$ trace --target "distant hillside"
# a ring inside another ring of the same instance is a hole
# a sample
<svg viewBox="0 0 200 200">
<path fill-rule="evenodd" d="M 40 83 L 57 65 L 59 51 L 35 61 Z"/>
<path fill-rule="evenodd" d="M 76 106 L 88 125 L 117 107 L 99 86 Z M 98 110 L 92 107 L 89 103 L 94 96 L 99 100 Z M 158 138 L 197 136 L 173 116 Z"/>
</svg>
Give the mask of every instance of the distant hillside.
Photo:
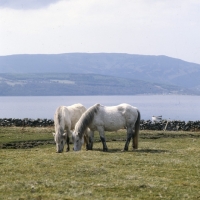
<svg viewBox="0 0 200 200">
<path fill-rule="evenodd" d="M 108 53 L 65 53 L 67 54 L 41 55 L 22 55 L 0 56 L 0 73 L 65 73 L 88 74 L 96 74 L 115 77 L 118 78 L 122 78 L 134 80 L 139 80 L 158 84 L 166 84 L 188 89 L 196 92 L 200 92 L 200 64 L 191 63 L 178 59 L 172 58 L 165 56 L 157 56 L 135 55 L 130 54 Z"/>
<path fill-rule="evenodd" d="M 156 84 L 143 81 L 139 80 L 132 80 L 107 76 L 92 74 L 41 74 L 0 74 L 0 96 L 28 96 L 63 95 L 125 95 L 148 94 L 197 94 L 190 90 L 175 86 L 162 84 Z"/>
</svg>

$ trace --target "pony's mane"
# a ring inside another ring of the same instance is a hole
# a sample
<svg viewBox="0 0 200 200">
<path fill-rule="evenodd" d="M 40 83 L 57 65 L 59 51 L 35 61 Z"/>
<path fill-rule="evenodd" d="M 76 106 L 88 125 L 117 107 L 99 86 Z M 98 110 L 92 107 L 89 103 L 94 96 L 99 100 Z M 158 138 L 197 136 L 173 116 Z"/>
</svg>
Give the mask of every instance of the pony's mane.
<svg viewBox="0 0 200 200">
<path fill-rule="evenodd" d="M 81 134 L 81 138 L 88 127 L 91 123 L 93 119 L 95 114 L 99 111 L 100 105 L 101 104 L 96 104 L 92 106 L 84 113 L 83 114 L 77 123 L 75 127 L 76 132 L 80 133 Z"/>
</svg>

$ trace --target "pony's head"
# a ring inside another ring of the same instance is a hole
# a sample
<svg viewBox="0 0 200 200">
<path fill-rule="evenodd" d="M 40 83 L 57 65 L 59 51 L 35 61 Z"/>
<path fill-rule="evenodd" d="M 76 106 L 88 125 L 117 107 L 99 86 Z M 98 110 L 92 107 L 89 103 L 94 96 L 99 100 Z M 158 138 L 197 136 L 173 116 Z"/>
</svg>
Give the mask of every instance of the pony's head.
<svg viewBox="0 0 200 200">
<path fill-rule="evenodd" d="M 82 146 L 84 143 L 84 138 L 81 136 L 83 135 L 77 132 L 75 130 L 72 135 L 72 139 L 74 144 L 74 151 L 80 151 Z"/>
<path fill-rule="evenodd" d="M 56 145 L 56 152 L 58 153 L 62 153 L 64 149 L 64 146 L 66 142 L 66 134 L 65 133 L 63 134 L 59 134 L 53 133 L 54 138 Z"/>
</svg>

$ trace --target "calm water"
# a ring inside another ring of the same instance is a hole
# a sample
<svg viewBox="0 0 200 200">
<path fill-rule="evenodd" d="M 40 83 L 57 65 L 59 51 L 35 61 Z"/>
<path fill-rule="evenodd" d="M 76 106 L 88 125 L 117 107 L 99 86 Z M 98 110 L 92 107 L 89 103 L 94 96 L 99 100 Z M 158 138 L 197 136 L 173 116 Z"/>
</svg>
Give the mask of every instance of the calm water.
<svg viewBox="0 0 200 200">
<path fill-rule="evenodd" d="M 89 107 L 96 103 L 100 103 L 103 105 L 109 106 L 116 105 L 122 103 L 128 103 L 136 107 L 138 107 L 141 113 L 142 119 L 150 119 L 153 115 L 155 116 L 162 115 L 163 119 L 180 120 L 188 121 L 189 120 L 195 121 L 200 119 L 200 96 L 171 95 L 154 95 L 144 96 L 139 96 L 51 96 L 15 97 L 0 97 L 0 118 L 31 118 L 35 119 L 40 118 L 44 118 L 53 119 L 54 112 L 58 106 L 63 105 L 71 105 L 75 103 L 81 103 L 88 108 Z"/>
</svg>

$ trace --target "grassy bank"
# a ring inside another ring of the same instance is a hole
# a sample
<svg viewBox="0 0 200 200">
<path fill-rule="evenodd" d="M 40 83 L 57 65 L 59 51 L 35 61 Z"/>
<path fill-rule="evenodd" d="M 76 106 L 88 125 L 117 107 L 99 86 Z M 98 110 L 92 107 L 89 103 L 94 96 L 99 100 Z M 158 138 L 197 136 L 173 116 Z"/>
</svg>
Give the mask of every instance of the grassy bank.
<svg viewBox="0 0 200 200">
<path fill-rule="evenodd" d="M 140 131 L 139 149 L 135 151 L 121 152 L 124 145 L 125 132 L 121 131 L 117 133 L 107 134 L 109 152 L 102 152 L 102 145 L 98 140 L 97 133 L 93 151 L 85 151 L 75 152 L 71 151 L 67 153 L 55 154 L 55 144 L 41 145 L 33 148 L 21 149 L 0 149 L 0 172 L 1 176 L 0 183 L 0 199 L 200 199 L 200 163 L 199 159 L 200 151 L 200 133 L 186 132 Z M 26 128 L 24 129 L 12 127 L 10 128 L 0 128 L 0 144 L 31 141 L 38 140 L 53 140 L 52 133 L 54 128 Z"/>
</svg>

